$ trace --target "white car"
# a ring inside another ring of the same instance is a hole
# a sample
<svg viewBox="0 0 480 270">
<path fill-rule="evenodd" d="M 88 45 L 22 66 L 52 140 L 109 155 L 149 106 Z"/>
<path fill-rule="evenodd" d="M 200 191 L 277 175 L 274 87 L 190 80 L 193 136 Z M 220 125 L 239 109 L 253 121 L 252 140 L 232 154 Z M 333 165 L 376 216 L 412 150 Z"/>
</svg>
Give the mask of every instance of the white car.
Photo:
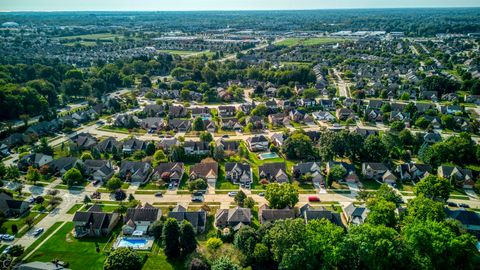
<svg viewBox="0 0 480 270">
<path fill-rule="evenodd" d="M 36 236 L 40 235 L 44 230 L 44 228 L 38 228 L 34 230 L 33 235 Z"/>
<path fill-rule="evenodd" d="M 228 192 L 228 196 L 233 197 L 237 195 L 239 193 L 235 191 L 231 191 L 233 192 Z"/>
<path fill-rule="evenodd" d="M 2 238 L 3 240 L 8 241 L 12 241 L 16 238 L 12 235 L 6 234 L 4 234 Z"/>
</svg>

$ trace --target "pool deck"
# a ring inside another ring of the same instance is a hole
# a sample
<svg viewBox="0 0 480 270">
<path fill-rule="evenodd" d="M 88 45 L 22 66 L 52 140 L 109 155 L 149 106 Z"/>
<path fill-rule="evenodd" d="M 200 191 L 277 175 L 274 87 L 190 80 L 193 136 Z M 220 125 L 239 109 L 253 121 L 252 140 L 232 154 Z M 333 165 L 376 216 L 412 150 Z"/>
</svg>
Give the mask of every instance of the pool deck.
<svg viewBox="0 0 480 270">
<path fill-rule="evenodd" d="M 144 236 L 140 237 L 134 237 L 130 236 L 120 235 L 115 242 L 113 246 L 114 249 L 121 247 L 129 247 L 135 250 L 145 250 L 143 251 L 151 250 L 154 242 L 154 237 L 148 237 Z M 143 240 L 147 241 L 146 242 L 145 244 L 141 246 L 137 245 L 121 245 L 121 242 L 125 240 L 123 239 Z"/>
</svg>

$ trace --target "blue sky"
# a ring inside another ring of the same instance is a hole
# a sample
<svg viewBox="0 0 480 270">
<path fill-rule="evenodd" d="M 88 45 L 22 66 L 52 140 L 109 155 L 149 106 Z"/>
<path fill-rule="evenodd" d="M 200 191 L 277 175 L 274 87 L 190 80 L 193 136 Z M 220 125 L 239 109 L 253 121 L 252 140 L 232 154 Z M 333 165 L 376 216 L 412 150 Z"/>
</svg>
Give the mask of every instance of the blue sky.
<svg viewBox="0 0 480 270">
<path fill-rule="evenodd" d="M 465 7 L 480 6 L 480 0 L 399 0 L 395 1 L 389 0 L 282 0 L 0 0 L 0 11 L 76 11 L 133 10 L 163 10 L 167 11 L 176 10 L 269 10 L 292 9 L 324 9 L 347 8 L 387 8 L 410 7 Z"/>
</svg>

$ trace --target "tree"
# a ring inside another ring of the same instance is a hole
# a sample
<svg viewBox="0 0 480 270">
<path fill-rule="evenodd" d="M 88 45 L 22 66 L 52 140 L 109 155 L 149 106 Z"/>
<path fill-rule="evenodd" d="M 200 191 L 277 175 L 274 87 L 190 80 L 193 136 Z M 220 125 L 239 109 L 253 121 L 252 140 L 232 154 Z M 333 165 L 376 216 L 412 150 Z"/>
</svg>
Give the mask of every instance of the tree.
<svg viewBox="0 0 480 270">
<path fill-rule="evenodd" d="M 17 245 L 13 245 L 10 247 L 10 251 L 8 252 L 11 256 L 16 257 L 17 257 L 21 256 L 24 252 L 24 247 L 20 245 L 16 244 Z"/>
<path fill-rule="evenodd" d="M 87 195 L 85 195 L 83 201 L 83 203 L 87 205 L 88 204 L 92 201 L 90 197 Z"/>
<path fill-rule="evenodd" d="M 142 269 L 143 261 L 141 256 L 137 254 L 137 252 L 130 248 L 118 248 L 109 254 L 104 263 L 104 270 L 121 270 Z"/>
<path fill-rule="evenodd" d="M 148 88 L 152 87 L 152 83 L 149 77 L 144 75 L 145 76 L 142 76 L 140 84 L 140 87 L 144 87 Z"/>
<path fill-rule="evenodd" d="M 181 225 L 180 232 L 180 245 L 182 250 L 182 254 L 185 255 L 189 254 L 195 251 L 197 247 L 197 244 L 195 232 L 193 227 L 189 221 L 185 220 L 184 220 Z"/>
<path fill-rule="evenodd" d="M 165 222 L 163 228 L 163 230 L 162 234 L 165 247 L 164 249 L 165 253 L 166 256 L 171 259 L 177 258 L 180 254 L 180 232 L 178 224 L 176 219 L 170 218 L 168 218 Z"/>
<path fill-rule="evenodd" d="M 391 227 L 394 228 L 397 224 L 397 219 L 395 211 L 396 207 L 395 203 L 391 202 L 384 199 L 372 198 L 367 201 L 367 206 L 370 211 L 367 218 L 366 222 L 376 225 L 383 225 L 387 227 Z"/>
<path fill-rule="evenodd" d="M 210 250 L 216 250 L 222 246 L 223 245 L 223 241 L 219 238 L 215 237 L 212 237 L 208 239 L 206 243 L 206 247 Z"/>
<path fill-rule="evenodd" d="M 205 142 L 207 142 L 208 143 L 213 141 L 213 137 L 211 133 L 207 132 L 202 132 L 199 137 L 200 137 L 200 141 Z"/>
<path fill-rule="evenodd" d="M 388 157 L 388 152 L 385 146 L 379 137 L 380 136 L 374 135 L 369 135 L 365 141 L 364 146 L 363 156 L 365 161 L 379 162 L 380 161 L 386 160 Z"/>
<path fill-rule="evenodd" d="M 452 186 L 448 180 L 444 178 L 438 177 L 434 175 L 428 175 L 418 182 L 414 189 L 414 193 L 417 197 L 423 195 L 424 197 L 439 201 L 445 202 L 449 199 L 450 193 L 452 189 Z"/>
<path fill-rule="evenodd" d="M 87 152 L 86 152 L 82 154 L 81 157 L 82 161 L 88 160 L 92 160 L 93 158 L 91 154 Z"/>
<path fill-rule="evenodd" d="M 448 115 L 442 115 L 441 118 L 441 122 L 444 127 L 451 130 L 455 129 L 455 121 L 452 115 Z"/>
<path fill-rule="evenodd" d="M 310 160 L 315 158 L 316 156 L 311 139 L 303 132 L 299 131 L 294 131 L 285 141 L 282 147 L 282 151 L 288 158 L 293 159 L 303 159 Z"/>
<path fill-rule="evenodd" d="M 287 219 L 285 220 L 279 220 L 275 222 L 273 226 L 269 229 L 264 237 L 264 242 L 268 243 L 273 256 L 272 255 L 273 260 L 281 264 L 285 259 L 291 261 L 298 261 L 298 258 L 287 257 L 286 254 L 295 252 L 296 255 L 297 248 L 291 249 L 297 245 L 303 246 L 305 239 L 305 225 L 302 219 Z M 308 256 L 305 251 L 302 256 L 304 258 Z"/>
<path fill-rule="evenodd" d="M 330 170 L 327 176 L 327 185 L 330 186 L 331 186 L 333 181 L 338 181 L 343 179 L 347 173 L 345 168 L 342 166 L 338 165 L 334 165 Z"/>
<path fill-rule="evenodd" d="M 445 222 L 439 222 L 432 220 L 424 220 L 426 221 L 415 222 L 408 224 L 404 227 L 403 234 L 406 246 L 410 248 L 412 254 L 411 259 L 413 262 L 412 269 L 476 269 L 475 262 L 478 252 L 475 247 L 476 240 L 475 237 L 467 233 L 460 233 L 456 224 L 453 227 Z"/>
<path fill-rule="evenodd" d="M 209 266 L 202 260 L 199 258 L 193 258 L 190 263 L 188 269 L 189 270 L 209 270 Z"/>
<path fill-rule="evenodd" d="M 155 239 L 159 239 L 162 235 L 163 227 L 163 221 L 159 220 L 154 221 L 149 227 L 149 233 L 155 237 Z"/>
<path fill-rule="evenodd" d="M 435 201 L 431 199 L 427 198 L 426 199 L 422 194 L 408 201 L 407 214 L 406 219 L 410 221 L 410 222 L 419 221 L 431 220 L 439 222 L 445 220 L 445 215 L 444 206 L 442 202 Z"/>
<path fill-rule="evenodd" d="M 11 229 L 13 235 L 16 235 L 18 232 L 18 226 L 16 224 L 12 224 Z"/>
<path fill-rule="evenodd" d="M 263 117 L 268 114 L 268 109 L 265 104 L 260 104 L 253 109 L 252 110 L 250 114 L 252 116 L 256 116 Z"/>
<path fill-rule="evenodd" d="M 254 260 L 260 263 L 266 262 L 269 260 L 271 256 L 268 248 L 265 244 L 261 243 L 257 243 L 255 246 L 253 254 L 253 258 L 256 259 Z"/>
<path fill-rule="evenodd" d="M 41 180 L 42 177 L 38 170 L 30 166 L 28 169 L 26 176 L 27 181 L 31 182 L 35 185 L 36 182 Z"/>
<path fill-rule="evenodd" d="M 188 183 L 188 187 L 189 191 L 200 190 L 206 189 L 208 186 L 207 182 L 205 180 L 201 179 L 195 179 L 197 180 L 193 180 Z"/>
<path fill-rule="evenodd" d="M 339 265 L 341 269 L 406 269 L 405 264 L 408 264 L 408 258 L 406 254 L 405 248 L 398 234 L 394 229 L 383 226 L 377 226 L 367 223 L 361 225 L 351 227 L 342 245 L 342 258 Z"/>
<path fill-rule="evenodd" d="M 391 130 L 399 132 L 405 129 L 405 123 L 402 121 L 393 121 L 395 122 L 391 123 L 391 127 L 390 125 Z"/>
<path fill-rule="evenodd" d="M 319 266 L 322 265 L 324 269 L 334 269 L 340 260 L 341 256 L 341 251 L 343 240 L 345 236 L 344 230 L 340 227 L 325 219 L 316 219 L 308 222 L 306 229 L 306 243 L 305 247 L 311 255 L 311 259 L 315 260 L 310 264 Z"/>
<path fill-rule="evenodd" d="M 415 126 L 420 127 L 418 128 L 426 129 L 430 123 L 425 117 L 419 117 L 415 122 Z"/>
<path fill-rule="evenodd" d="M 166 155 L 165 154 L 163 150 L 160 149 L 156 151 L 155 152 L 153 156 L 153 166 L 156 167 L 160 162 L 164 162 L 168 160 Z"/>
<path fill-rule="evenodd" d="M 148 143 L 145 150 L 145 154 L 148 156 L 150 156 L 154 154 L 156 149 L 155 146 L 155 144 L 150 142 L 151 143 Z"/>
<path fill-rule="evenodd" d="M 213 158 L 218 161 L 222 161 L 225 157 L 225 152 L 223 146 L 216 146 L 212 143 L 214 146 Z"/>
<path fill-rule="evenodd" d="M 44 153 L 42 154 L 53 156 L 54 152 L 52 147 L 48 145 L 48 142 L 46 138 L 44 137 L 40 139 L 40 144 L 35 150 L 35 152 L 40 153 Z"/>
<path fill-rule="evenodd" d="M 185 149 L 181 146 L 180 146 L 175 145 L 171 147 L 170 160 L 174 162 L 180 162 L 184 160 L 185 158 Z"/>
<path fill-rule="evenodd" d="M 77 185 L 81 185 L 85 180 L 80 171 L 76 168 L 71 168 L 64 174 L 63 178 L 63 182 L 69 186 L 69 187 Z"/>
<path fill-rule="evenodd" d="M 319 96 L 320 92 L 315 88 L 307 88 L 309 89 L 305 89 L 302 94 L 303 98 L 308 99 L 313 99 Z"/>
<path fill-rule="evenodd" d="M 6 168 L 5 178 L 10 179 L 14 182 L 16 182 L 20 176 L 20 172 L 17 166 L 11 165 L 10 166 Z"/>
<path fill-rule="evenodd" d="M 244 207 L 252 209 L 255 205 L 255 202 L 253 198 L 251 197 L 247 197 L 244 202 Z"/>
<path fill-rule="evenodd" d="M 236 195 L 235 194 L 234 200 L 237 205 L 241 207 L 244 207 L 244 203 L 247 196 L 246 195 L 241 189 Z"/>
<path fill-rule="evenodd" d="M 214 261 L 212 265 L 211 270 L 237 270 L 241 269 L 240 266 L 239 266 L 233 262 L 232 261 L 230 258 L 226 257 L 221 257 L 221 258 Z"/>
<path fill-rule="evenodd" d="M 288 183 L 281 184 L 277 183 L 272 183 L 267 185 L 265 196 L 265 199 L 269 202 L 269 206 L 275 209 L 282 209 L 286 207 L 294 207 L 298 201 L 299 195 L 297 188 L 293 185 Z"/>
<path fill-rule="evenodd" d="M 110 191 L 114 191 L 121 188 L 123 183 L 123 182 L 119 177 L 115 176 L 113 176 L 113 177 L 109 179 L 105 185 Z"/>
<path fill-rule="evenodd" d="M 204 131 L 205 129 L 205 125 L 203 119 L 200 117 L 196 117 L 193 123 L 193 129 L 196 131 Z"/>
<path fill-rule="evenodd" d="M 238 249 L 244 254 L 248 257 L 251 258 L 253 255 L 256 244 L 257 243 L 256 234 L 255 230 L 251 227 L 245 226 L 246 227 L 242 227 L 236 232 L 233 243 L 237 249 Z"/>
</svg>

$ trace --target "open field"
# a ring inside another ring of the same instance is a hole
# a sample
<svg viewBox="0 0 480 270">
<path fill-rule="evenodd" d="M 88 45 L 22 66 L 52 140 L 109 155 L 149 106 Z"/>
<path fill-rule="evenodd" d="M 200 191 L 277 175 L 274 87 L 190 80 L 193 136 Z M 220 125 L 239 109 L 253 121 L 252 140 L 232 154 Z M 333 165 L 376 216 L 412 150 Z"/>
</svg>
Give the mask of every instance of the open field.
<svg viewBox="0 0 480 270">
<path fill-rule="evenodd" d="M 320 38 L 288 38 L 277 43 L 276 44 L 276 45 L 283 46 L 287 46 L 289 47 L 298 45 L 311 46 L 325 44 L 330 44 L 344 42 L 349 41 L 348 39 L 338 38 L 322 37 L 318 37 Z"/>
<path fill-rule="evenodd" d="M 206 56 L 210 56 L 214 54 L 213 52 L 207 51 L 197 51 L 179 50 L 156 50 L 161 53 L 166 53 L 183 56 L 198 55 L 205 54 Z"/>
<path fill-rule="evenodd" d="M 99 33 L 97 34 L 90 34 L 82 35 L 68 36 L 60 37 L 60 39 L 67 40 L 73 40 L 77 39 L 86 40 L 109 40 L 113 41 L 116 37 L 121 38 L 124 36 L 115 34 L 107 33 Z"/>
</svg>

